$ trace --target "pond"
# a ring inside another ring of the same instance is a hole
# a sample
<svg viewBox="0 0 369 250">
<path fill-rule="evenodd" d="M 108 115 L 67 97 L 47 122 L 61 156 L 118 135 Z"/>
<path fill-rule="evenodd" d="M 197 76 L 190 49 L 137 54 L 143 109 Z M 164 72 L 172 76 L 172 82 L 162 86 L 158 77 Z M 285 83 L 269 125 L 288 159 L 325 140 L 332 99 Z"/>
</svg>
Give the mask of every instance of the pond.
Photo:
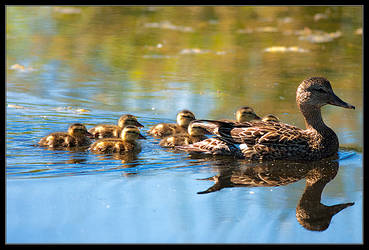
<svg viewBox="0 0 369 250">
<path fill-rule="evenodd" d="M 6 6 L 6 144 L 6 243 L 258 243 L 262 244 L 285 243 L 363 243 L 363 149 L 362 6 L 185 6 L 113 6 Z M 304 164 L 289 162 L 249 163 L 231 158 L 191 157 L 187 153 L 159 147 L 159 140 L 148 135 L 147 131 L 152 125 L 163 122 L 174 122 L 179 111 L 185 109 L 193 111 L 198 119 L 234 119 L 236 108 L 250 105 L 258 115 L 274 114 L 286 123 L 305 129 L 304 120 L 295 103 L 296 87 L 309 76 L 323 76 L 330 80 L 335 93 L 345 101 L 355 106 L 355 111 L 328 105 L 322 108 L 323 121 L 336 132 L 340 143 L 338 158 Z M 119 117 L 127 113 L 135 115 L 144 126 L 141 131 L 148 139 L 139 141 L 143 150 L 133 158 L 94 154 L 85 150 L 53 150 L 34 146 L 42 137 L 52 132 L 67 130 L 70 123 L 81 122 L 89 129 L 100 123 L 116 124 Z"/>
</svg>

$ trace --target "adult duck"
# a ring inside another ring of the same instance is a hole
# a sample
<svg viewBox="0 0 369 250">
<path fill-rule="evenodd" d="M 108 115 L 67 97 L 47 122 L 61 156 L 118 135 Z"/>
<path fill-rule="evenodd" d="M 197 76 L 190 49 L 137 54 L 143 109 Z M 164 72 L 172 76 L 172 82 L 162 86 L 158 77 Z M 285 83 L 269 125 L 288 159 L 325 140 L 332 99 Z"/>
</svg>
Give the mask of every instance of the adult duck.
<svg viewBox="0 0 369 250">
<path fill-rule="evenodd" d="M 325 124 L 321 115 L 321 107 L 328 104 L 350 109 L 356 109 L 353 105 L 347 103 L 340 99 L 333 91 L 330 82 L 326 79 L 322 77 L 310 77 L 302 82 L 298 87 L 296 94 L 296 99 L 297 105 L 305 120 L 306 130 L 285 123 L 272 121 L 255 121 L 240 123 L 236 123 L 208 120 L 198 120 L 193 122 L 192 126 L 202 127 L 212 134 L 218 136 L 200 142 L 185 146 L 180 146 L 176 148 L 193 153 L 218 154 L 223 155 L 231 155 L 249 160 L 276 160 L 280 159 L 297 160 L 319 160 L 333 155 L 338 152 L 339 145 L 338 138 L 334 131 Z"/>
</svg>

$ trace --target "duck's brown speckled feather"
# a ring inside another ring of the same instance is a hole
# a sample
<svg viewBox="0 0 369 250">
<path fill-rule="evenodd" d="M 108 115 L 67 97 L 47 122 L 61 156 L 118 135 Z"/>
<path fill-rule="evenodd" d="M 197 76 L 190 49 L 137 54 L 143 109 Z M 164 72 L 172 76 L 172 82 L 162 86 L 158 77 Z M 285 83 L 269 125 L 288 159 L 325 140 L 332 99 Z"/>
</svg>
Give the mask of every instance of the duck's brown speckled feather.
<svg viewBox="0 0 369 250">
<path fill-rule="evenodd" d="M 242 151 L 233 144 L 221 139 L 222 138 L 209 138 L 193 144 L 174 147 L 177 149 L 187 151 L 191 153 L 205 154 L 212 155 L 223 155 L 234 156 L 239 158 L 243 158 Z"/>
<path fill-rule="evenodd" d="M 225 122 L 206 120 L 198 120 L 197 123 L 202 123 L 202 126 L 210 132 L 218 136 L 220 138 L 211 138 L 190 146 L 177 148 L 183 150 L 201 152 L 209 154 L 218 154 L 233 155 L 239 158 L 244 158 L 252 160 L 260 160 L 283 159 L 287 158 L 291 159 L 304 157 L 315 158 L 321 157 L 316 151 L 322 151 L 322 146 L 316 139 L 311 140 L 311 132 L 298 128 L 294 126 L 278 122 L 268 121 L 267 122 L 259 121 L 240 123 Z M 197 126 L 198 124 L 193 124 Z"/>
</svg>

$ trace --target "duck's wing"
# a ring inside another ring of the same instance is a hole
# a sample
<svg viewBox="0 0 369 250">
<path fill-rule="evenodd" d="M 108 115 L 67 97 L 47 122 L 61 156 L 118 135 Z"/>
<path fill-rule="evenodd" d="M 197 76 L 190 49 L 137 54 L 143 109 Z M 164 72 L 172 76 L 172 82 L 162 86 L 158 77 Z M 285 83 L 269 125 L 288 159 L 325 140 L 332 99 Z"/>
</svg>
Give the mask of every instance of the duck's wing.
<svg viewBox="0 0 369 250">
<path fill-rule="evenodd" d="M 257 144 L 266 145 L 272 144 L 277 145 L 281 144 L 285 145 L 300 144 L 306 144 L 308 139 L 304 130 L 291 125 L 270 121 L 257 121 L 241 123 L 207 120 L 199 120 L 192 125 L 202 127 L 211 133 L 228 142 L 236 144 L 245 144 L 249 147 Z"/>
<path fill-rule="evenodd" d="M 219 138 L 209 138 L 193 144 L 192 144 L 181 146 L 176 146 L 175 149 L 186 151 L 190 153 L 206 154 L 217 155 L 227 155 L 242 156 L 242 153 L 240 149 L 236 146 L 226 141 Z"/>
</svg>

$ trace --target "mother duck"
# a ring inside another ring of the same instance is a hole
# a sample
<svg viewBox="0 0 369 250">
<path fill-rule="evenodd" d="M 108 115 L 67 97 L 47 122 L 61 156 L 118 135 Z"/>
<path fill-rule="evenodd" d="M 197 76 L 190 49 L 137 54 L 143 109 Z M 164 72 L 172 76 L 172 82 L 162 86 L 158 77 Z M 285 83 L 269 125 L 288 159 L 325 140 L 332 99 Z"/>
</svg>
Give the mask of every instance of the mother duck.
<svg viewBox="0 0 369 250">
<path fill-rule="evenodd" d="M 306 130 L 280 122 L 270 121 L 254 121 L 241 123 L 233 122 L 226 122 L 211 120 L 195 120 L 189 126 L 201 127 L 217 137 L 207 139 L 203 141 L 190 145 L 175 147 L 178 149 L 187 151 L 191 153 L 198 153 L 218 155 L 229 155 L 250 160 L 314 160 L 322 159 L 333 155 L 338 152 L 339 145 L 338 138 L 334 131 L 325 124 L 321 115 L 321 107 L 328 104 L 350 109 L 356 109 L 353 105 L 347 103 L 340 99 L 333 91 L 330 82 L 326 79 L 322 77 L 310 77 L 302 82 L 299 86 L 296 93 L 296 99 L 297 105 L 305 120 Z"/>
</svg>

